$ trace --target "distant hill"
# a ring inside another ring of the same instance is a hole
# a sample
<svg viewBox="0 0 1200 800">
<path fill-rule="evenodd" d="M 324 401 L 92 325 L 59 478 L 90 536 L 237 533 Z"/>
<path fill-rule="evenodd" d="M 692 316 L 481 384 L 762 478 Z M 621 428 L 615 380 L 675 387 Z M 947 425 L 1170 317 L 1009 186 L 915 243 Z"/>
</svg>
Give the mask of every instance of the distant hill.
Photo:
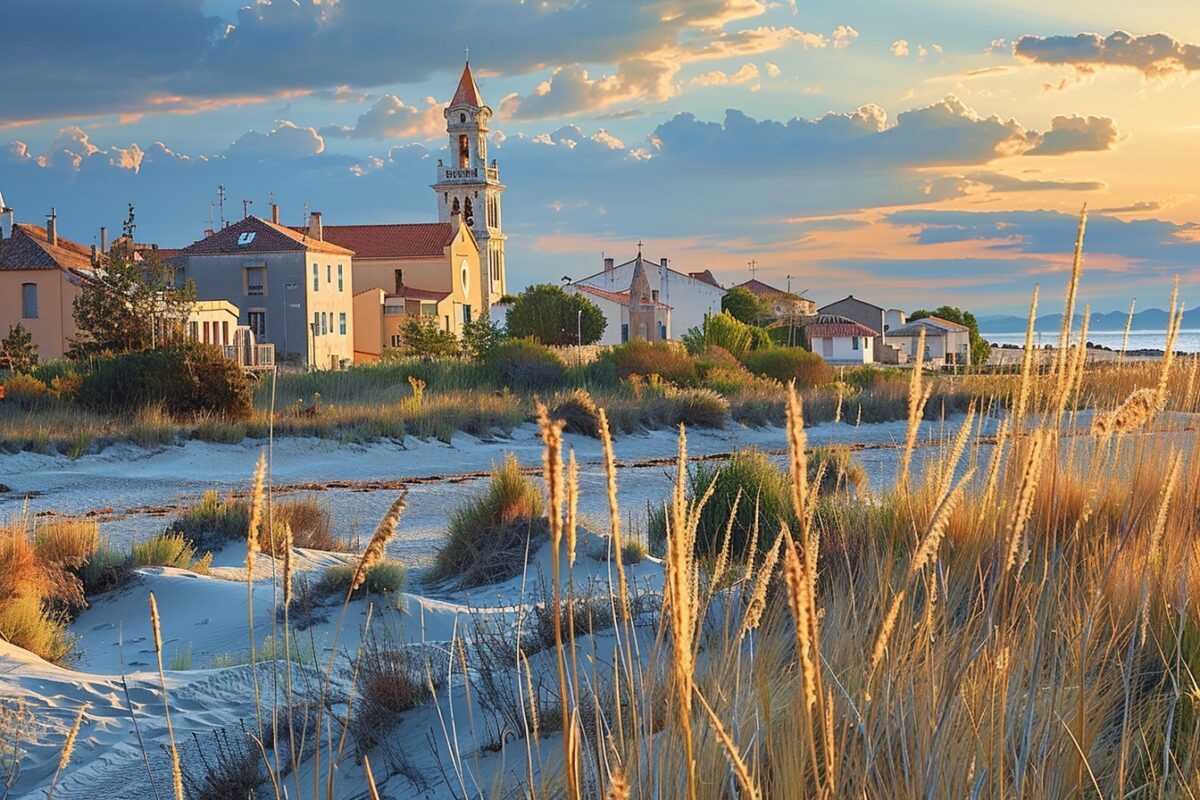
<svg viewBox="0 0 1200 800">
<path fill-rule="evenodd" d="M 986 339 L 987 333 L 998 334 L 1024 333 L 1028 318 L 1014 315 L 988 315 L 977 317 L 980 332 Z M 1093 313 L 1089 322 L 1089 331 L 1124 331 L 1128 316 L 1127 312 L 1114 311 L 1103 313 Z M 1168 313 L 1162 309 L 1150 308 L 1135 313 L 1131 330 L 1166 330 Z M 1060 312 L 1036 317 L 1035 330 L 1041 333 L 1056 332 L 1061 329 L 1063 316 Z M 1200 328 L 1200 306 L 1187 311 L 1183 314 L 1182 329 Z M 1082 325 L 1083 314 L 1076 314 L 1073 323 L 1073 329 L 1078 331 Z"/>
</svg>

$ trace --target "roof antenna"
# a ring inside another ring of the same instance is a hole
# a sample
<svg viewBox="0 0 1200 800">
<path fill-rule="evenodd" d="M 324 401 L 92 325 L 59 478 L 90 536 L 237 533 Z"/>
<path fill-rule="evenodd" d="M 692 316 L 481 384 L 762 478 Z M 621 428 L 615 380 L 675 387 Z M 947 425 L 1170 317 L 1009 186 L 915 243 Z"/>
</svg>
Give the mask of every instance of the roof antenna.
<svg viewBox="0 0 1200 800">
<path fill-rule="evenodd" d="M 249 218 L 249 206 L 252 205 L 253 201 L 248 199 L 242 199 L 243 209 L 243 219 Z"/>
<path fill-rule="evenodd" d="M 219 210 L 219 219 L 221 223 L 221 228 L 227 227 L 228 224 L 224 216 L 223 207 L 227 194 L 224 184 L 219 184 L 217 193 Z"/>
</svg>

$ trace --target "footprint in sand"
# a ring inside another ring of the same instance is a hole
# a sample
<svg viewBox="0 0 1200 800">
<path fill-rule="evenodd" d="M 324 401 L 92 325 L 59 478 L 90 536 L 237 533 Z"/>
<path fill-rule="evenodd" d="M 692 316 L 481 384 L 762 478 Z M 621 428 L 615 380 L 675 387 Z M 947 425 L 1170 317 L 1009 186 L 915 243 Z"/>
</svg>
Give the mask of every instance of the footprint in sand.
<svg viewBox="0 0 1200 800">
<path fill-rule="evenodd" d="M 115 629 L 115 624 L 111 622 L 99 624 L 91 628 L 89 632 L 98 632 L 96 631 Z"/>
<path fill-rule="evenodd" d="M 195 623 L 196 626 L 200 626 L 207 625 L 211 622 L 209 618 L 205 618 Z"/>
</svg>

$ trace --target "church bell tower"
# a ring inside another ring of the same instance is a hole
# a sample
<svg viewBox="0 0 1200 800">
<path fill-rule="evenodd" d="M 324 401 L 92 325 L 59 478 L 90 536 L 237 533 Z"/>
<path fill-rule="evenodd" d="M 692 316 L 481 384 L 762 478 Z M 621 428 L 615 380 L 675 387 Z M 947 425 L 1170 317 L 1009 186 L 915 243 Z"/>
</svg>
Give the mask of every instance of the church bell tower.
<svg viewBox="0 0 1200 800">
<path fill-rule="evenodd" d="M 499 171 L 494 158 L 489 164 L 487 154 L 488 124 L 492 116 L 492 109 L 484 104 L 467 61 L 454 96 L 444 111 L 449 141 L 449 158 L 438 160 L 438 182 L 432 186 L 438 197 L 440 222 L 449 222 L 455 213 L 471 229 L 480 247 L 482 298 L 486 309 L 497 302 L 506 293 L 505 246 L 506 237 L 502 230 L 501 195 L 505 187 L 499 180 Z"/>
</svg>

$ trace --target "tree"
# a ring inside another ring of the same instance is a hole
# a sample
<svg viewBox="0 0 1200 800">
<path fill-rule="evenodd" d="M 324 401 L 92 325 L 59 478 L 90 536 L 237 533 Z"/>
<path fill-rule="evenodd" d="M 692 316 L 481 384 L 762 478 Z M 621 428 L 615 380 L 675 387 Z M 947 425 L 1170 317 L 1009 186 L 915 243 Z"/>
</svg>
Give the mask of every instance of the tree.
<svg viewBox="0 0 1200 800">
<path fill-rule="evenodd" d="M 505 332 L 495 325 L 491 318 L 490 314 L 485 313 L 463 325 L 462 348 L 465 355 L 473 361 L 484 361 L 505 338 Z"/>
<path fill-rule="evenodd" d="M 184 339 L 184 325 L 195 299 L 195 288 L 191 280 L 179 287 L 173 268 L 151 251 L 139 261 L 130 250 L 120 250 L 109 255 L 93 276 L 84 282 L 73 308 L 78 335 L 72 342 L 71 353 L 74 358 L 103 354 L 116 354 L 177 345 Z"/>
<path fill-rule="evenodd" d="M 991 345 L 979 335 L 977 319 L 972 313 L 952 306 L 944 305 L 932 311 L 921 309 L 914 311 L 908 315 L 908 320 L 912 321 L 933 316 L 966 326 L 969 330 L 971 361 L 972 365 L 981 365 L 986 363 L 991 354 Z"/>
<path fill-rule="evenodd" d="M 5 364 L 10 372 L 25 373 L 31 372 L 38 362 L 37 348 L 32 339 L 31 333 L 20 323 L 15 326 L 10 326 L 8 335 L 0 341 L 0 364 Z"/>
<path fill-rule="evenodd" d="M 403 344 L 401 350 L 405 355 L 426 359 L 431 359 L 456 356 L 459 351 L 459 343 L 454 334 L 439 327 L 436 317 L 411 315 L 403 321 L 400 330 Z"/>
<path fill-rule="evenodd" d="M 581 294 L 567 294 L 562 288 L 549 284 L 531 286 L 517 296 L 507 313 L 506 326 L 508 335 L 515 338 L 532 337 L 546 345 L 592 344 L 599 340 L 608 322 L 601 309 Z"/>
<path fill-rule="evenodd" d="M 737 320 L 750 325 L 757 325 L 763 317 L 770 314 L 765 302 L 744 287 L 734 287 L 726 292 L 721 301 L 722 310 L 727 312 Z"/>
</svg>

